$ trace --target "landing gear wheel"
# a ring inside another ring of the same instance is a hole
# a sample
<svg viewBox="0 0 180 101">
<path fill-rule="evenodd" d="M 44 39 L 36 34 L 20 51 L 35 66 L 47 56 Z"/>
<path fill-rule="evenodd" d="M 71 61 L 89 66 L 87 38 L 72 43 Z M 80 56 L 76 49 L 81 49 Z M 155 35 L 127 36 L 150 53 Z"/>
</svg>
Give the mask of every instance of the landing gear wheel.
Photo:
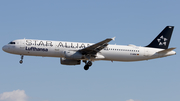
<svg viewBox="0 0 180 101">
<path fill-rule="evenodd" d="M 91 60 L 90 62 L 89 60 L 86 65 L 91 66 L 92 64 Z"/>
<path fill-rule="evenodd" d="M 88 70 L 89 69 L 89 65 L 85 65 L 84 68 L 84 70 Z"/>
<path fill-rule="evenodd" d="M 21 64 L 24 62 L 21 60 L 18 62 Z"/>
<path fill-rule="evenodd" d="M 85 63 L 84 70 L 88 70 L 89 68 L 92 64 L 92 62 L 90 61 L 86 62 Z"/>
<path fill-rule="evenodd" d="M 21 55 L 21 60 L 19 62 L 21 65 L 23 62 L 23 57 L 25 56 Z"/>
</svg>

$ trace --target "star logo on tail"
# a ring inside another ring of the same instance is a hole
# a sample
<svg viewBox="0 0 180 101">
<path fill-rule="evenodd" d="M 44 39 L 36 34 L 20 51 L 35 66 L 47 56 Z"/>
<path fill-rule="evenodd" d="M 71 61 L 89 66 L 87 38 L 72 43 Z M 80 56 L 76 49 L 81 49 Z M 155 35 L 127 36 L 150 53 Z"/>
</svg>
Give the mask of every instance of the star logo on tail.
<svg viewBox="0 0 180 101">
<path fill-rule="evenodd" d="M 161 45 L 165 45 L 166 47 L 166 42 L 168 39 L 162 36 L 158 39 L 157 40 L 160 46 Z"/>
</svg>

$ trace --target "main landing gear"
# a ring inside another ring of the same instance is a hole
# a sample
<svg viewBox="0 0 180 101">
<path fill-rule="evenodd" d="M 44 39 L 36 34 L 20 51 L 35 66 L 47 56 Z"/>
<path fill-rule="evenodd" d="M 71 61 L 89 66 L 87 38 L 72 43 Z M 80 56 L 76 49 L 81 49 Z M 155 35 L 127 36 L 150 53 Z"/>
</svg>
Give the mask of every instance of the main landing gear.
<svg viewBox="0 0 180 101">
<path fill-rule="evenodd" d="M 84 70 L 88 70 L 89 68 L 92 64 L 92 62 L 90 61 L 86 62 L 88 61 L 82 61 L 85 62 Z"/>
<path fill-rule="evenodd" d="M 21 65 L 23 62 L 23 57 L 25 56 L 21 55 L 21 60 L 19 62 Z"/>
</svg>

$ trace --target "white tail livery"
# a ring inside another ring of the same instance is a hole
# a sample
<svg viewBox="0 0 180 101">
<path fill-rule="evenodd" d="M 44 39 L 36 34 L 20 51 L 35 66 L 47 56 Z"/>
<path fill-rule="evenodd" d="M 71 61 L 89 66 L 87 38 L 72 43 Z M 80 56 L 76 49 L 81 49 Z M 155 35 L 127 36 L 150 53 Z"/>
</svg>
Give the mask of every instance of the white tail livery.
<svg viewBox="0 0 180 101">
<path fill-rule="evenodd" d="M 141 47 L 133 45 L 124 46 L 122 45 L 109 45 L 108 42 L 115 40 L 115 36 L 114 38 L 108 38 L 98 43 L 87 43 L 75 42 L 55 41 L 43 40 L 23 39 L 15 40 L 4 46 L 3 46 L 2 50 L 9 53 L 21 55 L 21 59 L 20 62 L 22 65 L 23 61 L 23 56 L 26 55 L 33 56 L 54 57 L 59 57 L 60 59 L 61 64 L 66 65 L 80 65 L 81 61 L 82 60 L 85 64 L 84 69 L 87 71 L 92 64 L 92 61 L 102 60 L 115 61 L 138 61 L 152 59 L 174 55 L 177 53 L 174 51 L 172 51 L 176 48 L 170 48 L 168 49 L 169 44 L 173 30 L 174 26 L 167 26 L 149 45 L 145 47 Z"/>
</svg>

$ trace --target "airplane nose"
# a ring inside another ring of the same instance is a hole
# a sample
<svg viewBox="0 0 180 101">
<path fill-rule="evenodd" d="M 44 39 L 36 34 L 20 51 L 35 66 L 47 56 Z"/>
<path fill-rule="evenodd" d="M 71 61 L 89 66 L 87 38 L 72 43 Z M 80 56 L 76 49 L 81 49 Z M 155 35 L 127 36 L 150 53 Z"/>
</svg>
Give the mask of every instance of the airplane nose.
<svg viewBox="0 0 180 101">
<path fill-rule="evenodd" d="M 2 50 L 6 52 L 8 48 L 5 44 L 2 48 Z"/>
</svg>

